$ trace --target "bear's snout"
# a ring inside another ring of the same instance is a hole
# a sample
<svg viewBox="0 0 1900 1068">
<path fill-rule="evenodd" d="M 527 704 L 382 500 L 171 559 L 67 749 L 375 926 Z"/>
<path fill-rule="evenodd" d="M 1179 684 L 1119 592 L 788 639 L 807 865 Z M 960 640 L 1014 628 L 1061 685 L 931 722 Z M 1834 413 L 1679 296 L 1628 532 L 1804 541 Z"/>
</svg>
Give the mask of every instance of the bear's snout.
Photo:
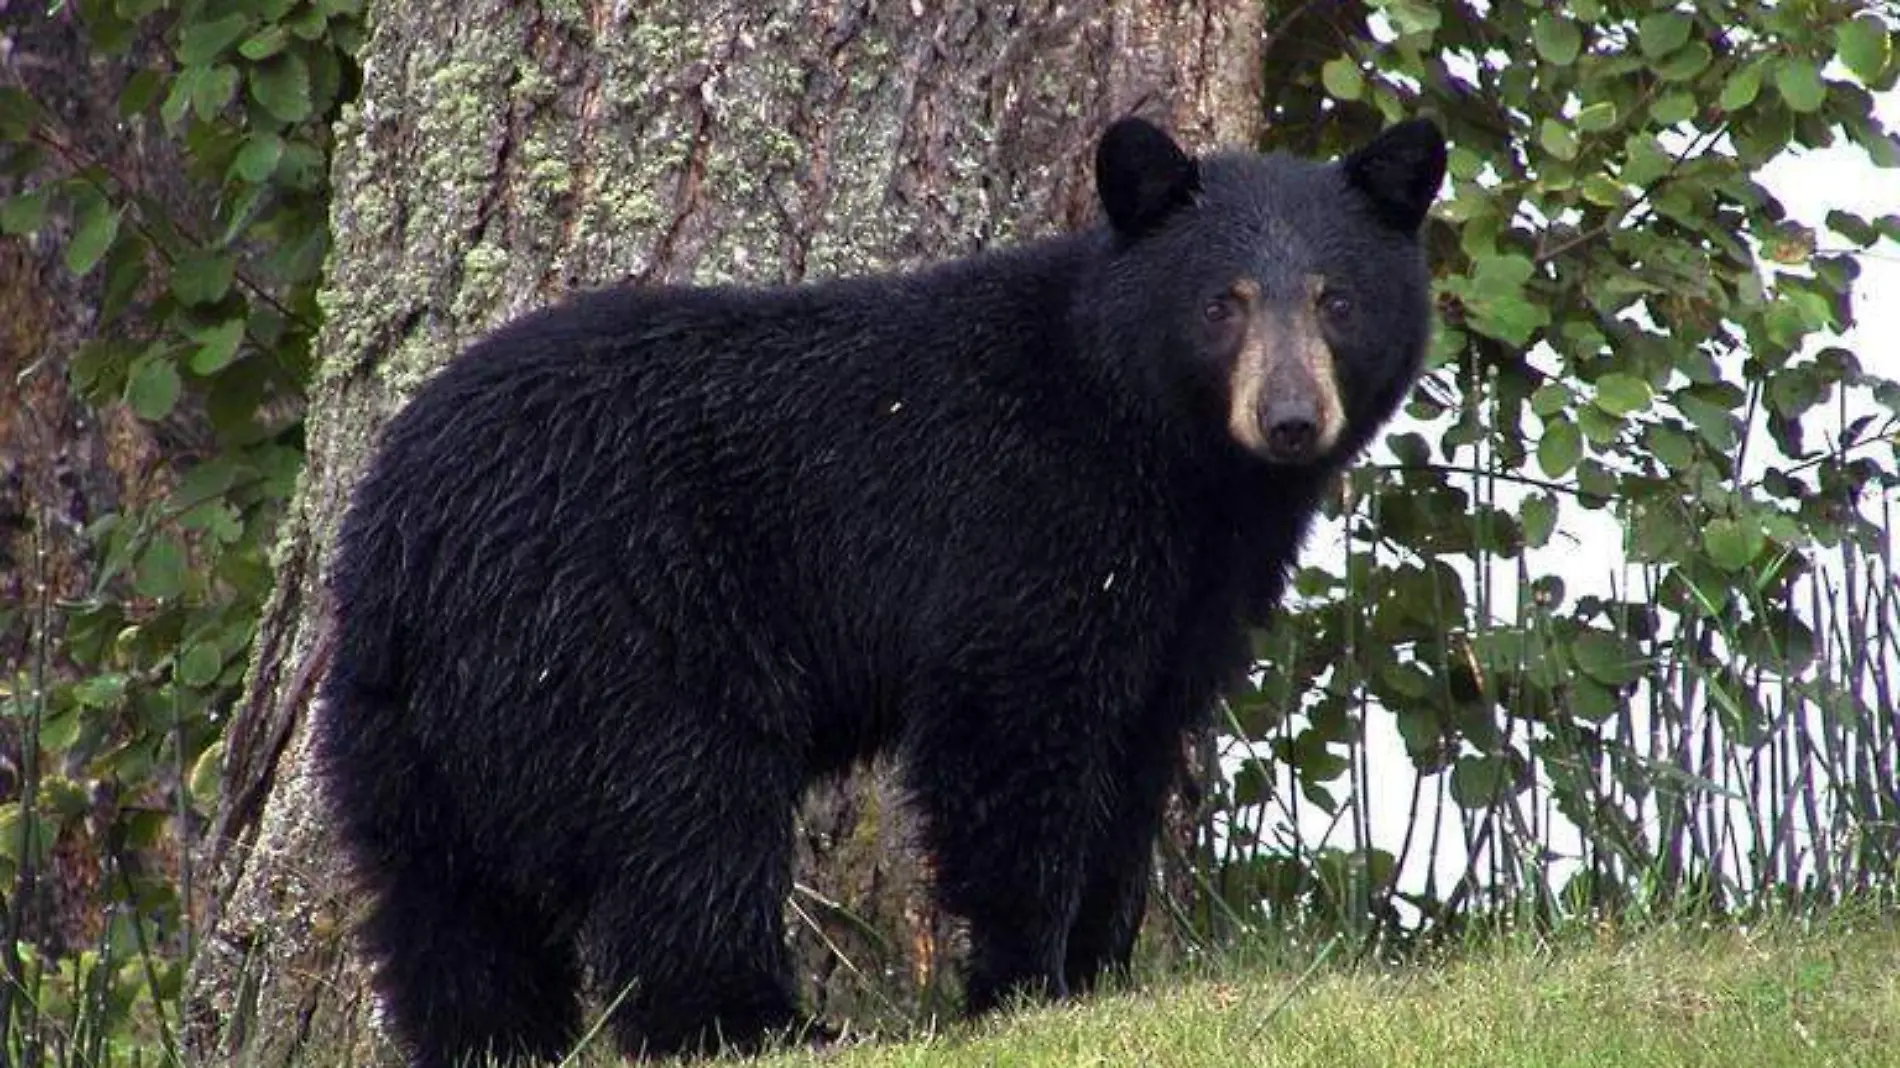
<svg viewBox="0 0 1900 1068">
<path fill-rule="evenodd" d="M 1317 461 L 1336 445 L 1344 431 L 1345 415 L 1332 352 L 1310 306 L 1282 304 L 1261 309 L 1253 316 L 1230 373 L 1228 431 L 1233 440 L 1255 456 L 1274 464 L 1302 464 Z"/>
<path fill-rule="evenodd" d="M 1261 416 L 1261 436 L 1266 446 L 1267 458 L 1280 463 L 1305 463 L 1317 457 L 1320 444 L 1319 415 L 1312 405 L 1293 403 L 1275 403 L 1266 407 Z"/>
</svg>

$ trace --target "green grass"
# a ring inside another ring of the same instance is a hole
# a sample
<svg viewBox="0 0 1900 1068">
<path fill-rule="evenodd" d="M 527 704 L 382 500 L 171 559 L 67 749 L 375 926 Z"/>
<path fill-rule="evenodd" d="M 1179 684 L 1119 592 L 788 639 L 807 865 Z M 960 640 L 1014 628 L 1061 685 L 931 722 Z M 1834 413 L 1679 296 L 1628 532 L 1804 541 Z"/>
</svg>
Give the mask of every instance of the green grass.
<svg viewBox="0 0 1900 1068">
<path fill-rule="evenodd" d="M 1209 978 L 1152 982 L 1142 991 L 1007 1017 L 907 1041 L 871 1042 L 818 1053 L 785 1054 L 749 1062 L 771 1068 L 974 1068 L 978 1066 L 1353 1066 L 1683 1066 L 1749 1067 L 1900 1064 L 1900 928 L 1889 918 L 1802 931 L 1791 925 L 1750 931 L 1671 929 L 1632 938 L 1574 937 L 1552 946 L 1521 937 L 1438 964 L 1396 967 L 1324 965 L 1301 986 L 1298 971 L 1232 966 Z"/>
</svg>

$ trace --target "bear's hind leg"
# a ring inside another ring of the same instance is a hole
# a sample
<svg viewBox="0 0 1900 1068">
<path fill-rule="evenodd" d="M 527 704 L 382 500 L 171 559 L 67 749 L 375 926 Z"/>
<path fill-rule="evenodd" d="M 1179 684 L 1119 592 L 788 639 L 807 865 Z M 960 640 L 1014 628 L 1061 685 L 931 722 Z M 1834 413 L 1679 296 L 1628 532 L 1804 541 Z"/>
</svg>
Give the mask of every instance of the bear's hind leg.
<svg viewBox="0 0 1900 1068">
<path fill-rule="evenodd" d="M 452 1068 L 520 1057 L 556 1063 L 569 1052 L 579 1033 L 579 964 L 573 939 L 538 922 L 542 913 L 532 904 L 446 873 L 440 866 L 417 864 L 381 873 L 374 881 L 376 893 L 362 934 L 371 958 L 377 962 L 375 985 L 396 1037 L 414 1068 Z"/>
<path fill-rule="evenodd" d="M 941 704 L 914 712 L 904 751 L 906 780 L 923 812 L 926 841 L 935 864 L 936 892 L 942 906 L 970 922 L 970 949 L 965 971 L 965 1011 L 972 1015 L 984 1013 L 1017 996 L 1060 999 L 1069 993 L 1066 970 L 1069 934 L 1084 895 L 1086 837 L 1098 810 L 1099 757 L 1089 741 L 1086 718 L 1054 701 L 1030 705 L 987 694 L 942 699 Z M 940 685 L 935 692 L 943 696 L 956 692 Z"/>
<path fill-rule="evenodd" d="M 652 831 L 624 837 L 616 870 L 603 873 L 584 939 L 604 1003 L 620 1002 L 610 1022 L 621 1053 L 631 1059 L 761 1048 L 777 1032 L 788 1031 L 799 1022 L 782 916 L 791 883 L 792 817 L 800 786 L 782 753 L 762 753 L 752 760 L 727 737 L 704 747 L 717 766 L 687 770 L 669 766 L 666 796 L 652 798 L 649 810 L 659 816 Z"/>
<path fill-rule="evenodd" d="M 1213 700 L 1213 687 L 1190 685 L 1195 677 L 1176 674 L 1112 749 L 1106 817 L 1096 828 L 1088 847 L 1088 878 L 1067 947 L 1065 970 L 1071 992 L 1087 992 L 1105 977 L 1126 978 L 1143 918 L 1153 871 L 1154 850 L 1161 828 L 1169 792 L 1181 771 L 1185 727 Z M 1245 654 L 1238 650 L 1233 658 L 1239 662 Z"/>
<path fill-rule="evenodd" d="M 1134 759 L 1124 761 L 1124 770 L 1112 780 L 1118 785 L 1109 807 L 1110 817 L 1095 833 L 1088 852 L 1088 878 L 1067 945 L 1065 971 L 1071 993 L 1090 992 L 1103 977 L 1125 978 L 1130 968 L 1134 946 L 1143 918 L 1153 866 L 1153 852 L 1174 764 L 1164 756 L 1171 751 L 1166 737 L 1135 751 Z"/>
</svg>

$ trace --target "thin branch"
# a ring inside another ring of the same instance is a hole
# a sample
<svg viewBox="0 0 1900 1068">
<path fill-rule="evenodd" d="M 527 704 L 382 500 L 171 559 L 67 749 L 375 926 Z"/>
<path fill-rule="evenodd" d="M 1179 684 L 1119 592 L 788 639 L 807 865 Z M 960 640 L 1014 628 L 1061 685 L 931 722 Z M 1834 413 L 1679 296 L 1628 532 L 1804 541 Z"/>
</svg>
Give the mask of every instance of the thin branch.
<svg viewBox="0 0 1900 1068">
<path fill-rule="evenodd" d="M 1464 475 L 1498 479 L 1577 497 L 1597 495 L 1588 493 L 1575 486 L 1505 471 L 1491 470 L 1469 465 L 1427 463 L 1423 464 L 1383 464 L 1367 465 L 1373 470 L 1393 472 L 1425 471 L 1450 475 Z"/>
<path fill-rule="evenodd" d="M 1639 209 L 1647 209 L 1649 200 L 1664 185 L 1672 180 L 1685 162 L 1700 155 L 1714 140 L 1727 132 L 1728 124 L 1724 122 L 1685 146 L 1673 158 L 1669 169 L 1641 189 L 1639 195 L 1629 204 L 1613 212 L 1598 226 L 1577 234 L 1550 248 L 1539 250 L 1533 257 L 1534 264 L 1539 266 L 1582 245 L 1605 236 L 1631 219 Z"/>
<path fill-rule="evenodd" d="M 104 196 L 110 197 L 111 191 L 88 173 L 96 167 L 104 171 L 124 190 L 151 200 L 128 176 L 110 164 L 100 160 L 86 161 L 82 152 L 51 130 L 42 126 L 33 131 L 32 140 L 53 150 L 79 176 Z M 234 277 L 258 298 L 268 304 L 289 322 L 295 322 L 306 329 L 315 330 L 316 324 L 293 312 L 261 284 L 239 269 L 234 271 Z M 177 264 L 177 258 L 140 211 L 134 213 L 133 223 L 160 257 L 171 267 Z M 201 247 L 210 247 L 210 243 L 181 221 L 172 218 L 169 223 L 189 241 Z M 262 340 L 253 336 L 252 341 L 262 346 Z"/>
</svg>

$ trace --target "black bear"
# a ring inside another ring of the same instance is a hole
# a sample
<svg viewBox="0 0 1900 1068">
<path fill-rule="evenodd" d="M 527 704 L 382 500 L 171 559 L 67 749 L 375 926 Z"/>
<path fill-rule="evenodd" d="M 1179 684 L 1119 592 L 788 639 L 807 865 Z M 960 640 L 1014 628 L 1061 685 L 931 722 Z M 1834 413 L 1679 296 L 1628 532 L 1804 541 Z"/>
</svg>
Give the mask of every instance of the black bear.
<svg viewBox="0 0 1900 1068">
<path fill-rule="evenodd" d="M 1244 631 L 1272 610 L 1326 482 L 1374 436 L 1415 380 L 1427 342 L 1431 290 L 1418 233 L 1444 173 L 1444 140 L 1429 121 L 1401 123 L 1333 165 L 1243 152 L 1192 157 L 1156 126 L 1130 117 L 1106 130 L 1094 161 L 1104 223 L 1088 230 L 907 273 L 780 288 L 620 288 L 580 296 L 504 327 L 448 364 L 388 426 L 343 524 L 330 578 L 338 620 L 315 742 L 339 832 L 369 897 L 362 933 L 391 1029 L 417 1066 L 448 1066 L 473 1055 L 558 1057 L 579 1032 L 582 975 L 618 1003 L 610 1028 L 626 1056 L 753 1046 L 800 1022 L 780 911 L 790 889 L 794 808 L 810 783 L 883 751 L 899 756 L 946 910 L 968 919 L 967 1004 L 978 1013 L 1017 993 L 1058 998 L 1127 963 L 1143 910 L 1151 852 L 1182 731 L 1248 663 Z"/>
</svg>

